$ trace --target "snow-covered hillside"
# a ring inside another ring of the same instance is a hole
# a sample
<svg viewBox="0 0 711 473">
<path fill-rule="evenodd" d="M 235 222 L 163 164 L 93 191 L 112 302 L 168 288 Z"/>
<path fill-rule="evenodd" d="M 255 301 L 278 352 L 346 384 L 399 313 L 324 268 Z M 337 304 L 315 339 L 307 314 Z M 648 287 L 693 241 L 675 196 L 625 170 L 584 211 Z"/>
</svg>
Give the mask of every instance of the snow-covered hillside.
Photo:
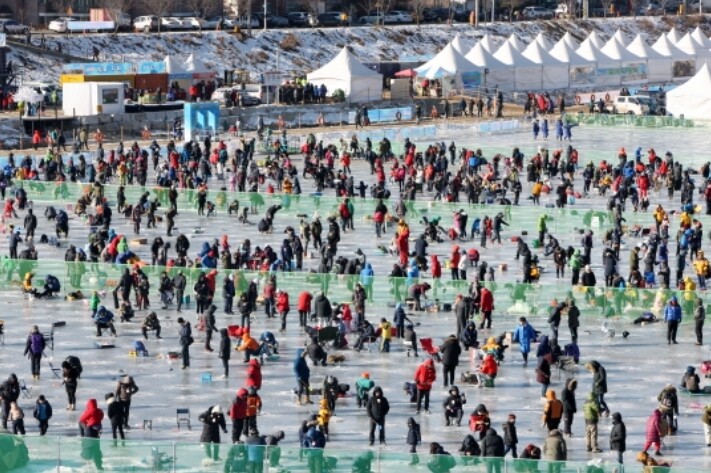
<svg viewBox="0 0 711 473">
<path fill-rule="evenodd" d="M 694 15 L 686 17 L 603 19 L 584 21 L 548 21 L 488 24 L 477 28 L 464 24 L 447 25 L 399 26 L 380 28 L 368 27 L 255 31 L 253 37 L 240 36 L 225 32 L 148 34 L 99 35 L 47 36 L 46 42 L 54 50 L 60 42 L 63 52 L 79 57 L 90 57 L 94 45 L 100 48 L 102 60 L 132 62 L 163 59 L 168 53 L 182 59 L 193 53 L 220 73 L 227 69 L 245 69 L 257 72 L 279 69 L 285 71 L 308 72 L 327 62 L 345 45 L 349 45 L 357 56 L 364 62 L 425 60 L 437 52 L 459 32 L 466 47 L 472 45 L 487 32 L 495 40 L 504 38 L 514 33 L 524 42 L 529 42 L 541 31 L 552 40 L 557 40 L 567 31 L 580 40 L 595 29 L 606 40 L 619 28 L 631 40 L 638 32 L 649 41 L 674 27 L 682 34 L 698 26 L 708 34 L 711 30 L 710 17 Z M 22 65 L 24 80 L 56 79 L 61 71 L 61 61 L 54 58 L 13 50 L 11 56 L 15 64 Z"/>
</svg>

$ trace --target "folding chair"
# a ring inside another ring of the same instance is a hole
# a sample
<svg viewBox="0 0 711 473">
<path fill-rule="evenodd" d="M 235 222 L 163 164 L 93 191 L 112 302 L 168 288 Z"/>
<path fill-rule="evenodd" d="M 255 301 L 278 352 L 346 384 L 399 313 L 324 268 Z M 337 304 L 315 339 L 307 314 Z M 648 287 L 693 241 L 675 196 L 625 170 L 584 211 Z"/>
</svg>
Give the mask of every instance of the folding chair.
<svg viewBox="0 0 711 473">
<path fill-rule="evenodd" d="M 190 408 L 177 408 L 176 411 L 176 418 L 178 429 L 180 430 L 182 424 L 184 423 L 189 431 L 191 429 L 190 414 Z"/>
<path fill-rule="evenodd" d="M 52 326 L 51 330 L 48 332 L 43 332 L 42 336 L 43 335 L 45 339 L 47 347 L 53 352 L 54 350 L 54 326 Z"/>
<path fill-rule="evenodd" d="M 577 371 L 577 365 L 574 360 L 574 357 L 570 356 L 560 356 L 558 360 L 557 366 L 558 370 L 558 379 L 560 380 L 563 372 L 567 373 L 566 374 L 566 379 L 575 378 Z"/>
<path fill-rule="evenodd" d="M 27 399 L 31 399 L 32 398 L 31 394 L 32 388 L 27 386 L 24 380 L 20 380 L 20 385 L 21 393 L 23 394 L 23 398 Z"/>
<path fill-rule="evenodd" d="M 60 368 L 54 367 L 53 363 L 49 360 L 49 366 L 52 372 L 53 378 L 54 379 L 62 379 L 61 372 L 62 374 L 62 369 Z"/>
</svg>

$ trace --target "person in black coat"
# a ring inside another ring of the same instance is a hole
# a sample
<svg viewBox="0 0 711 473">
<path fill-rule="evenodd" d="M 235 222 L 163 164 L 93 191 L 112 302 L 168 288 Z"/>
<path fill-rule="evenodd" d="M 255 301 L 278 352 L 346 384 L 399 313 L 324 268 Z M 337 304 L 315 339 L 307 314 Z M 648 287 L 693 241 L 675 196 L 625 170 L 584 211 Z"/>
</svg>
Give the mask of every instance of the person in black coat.
<svg viewBox="0 0 711 473">
<path fill-rule="evenodd" d="M 612 413 L 612 420 L 613 426 L 610 435 L 610 450 L 616 452 L 617 457 L 617 461 L 619 464 L 623 464 L 623 454 L 626 449 L 626 427 L 619 412 Z"/>
<path fill-rule="evenodd" d="M 176 320 L 180 324 L 179 337 L 179 342 L 181 346 L 182 369 L 187 369 L 190 365 L 190 359 L 189 348 L 194 340 L 192 336 L 192 331 L 191 327 L 190 322 L 188 322 L 181 317 Z"/>
<path fill-rule="evenodd" d="M 225 418 L 219 405 L 211 407 L 199 416 L 198 420 L 203 423 L 203 430 L 199 441 L 204 444 L 205 452 L 207 457 L 215 461 L 219 460 L 220 429 L 223 433 L 227 433 Z"/>
<path fill-rule="evenodd" d="M 369 445 L 373 446 L 375 438 L 375 432 L 376 426 L 380 427 L 379 436 L 380 445 L 385 445 L 385 420 L 390 408 L 388 400 L 383 394 L 382 388 L 378 387 L 374 387 L 372 398 L 369 399 L 367 407 L 367 413 L 370 420 L 369 441 Z"/>
<path fill-rule="evenodd" d="M 577 411 L 577 408 L 575 396 L 575 391 L 577 387 L 577 380 L 573 379 L 569 379 L 561 393 L 561 400 L 563 404 L 563 433 L 568 436 L 572 435 L 571 429 L 574 416 Z"/>
<path fill-rule="evenodd" d="M 251 320 L 250 316 L 253 310 L 253 304 L 248 300 L 248 294 L 242 293 L 238 302 L 238 310 L 240 314 L 241 318 L 240 326 L 248 328 L 251 326 Z"/>
<path fill-rule="evenodd" d="M 229 374 L 229 361 L 231 357 L 231 350 L 232 352 L 231 341 L 227 328 L 223 328 L 219 330 L 221 336 L 218 355 L 222 362 L 224 370 L 223 378 L 227 378 Z"/>
<path fill-rule="evenodd" d="M 505 444 L 504 457 L 510 450 L 512 453 L 512 457 L 517 459 L 517 447 L 518 441 L 516 425 L 516 416 L 512 413 L 508 415 L 507 422 L 502 425 L 502 427 L 504 434 L 504 446 Z"/>
<path fill-rule="evenodd" d="M 485 436 L 480 445 L 482 457 L 491 457 L 491 459 L 487 460 L 487 472 L 490 473 L 493 471 L 500 473 L 501 469 L 502 460 L 505 450 L 504 441 L 502 437 L 498 435 L 495 429 L 489 428 L 487 431 Z"/>
<path fill-rule="evenodd" d="M 413 419 L 415 418 L 410 417 L 407 422 L 408 428 L 407 443 L 410 447 L 409 452 L 415 455 L 416 451 L 416 447 L 421 443 L 421 432 L 420 425 Z M 415 461 L 413 456 L 413 462 Z"/>
<path fill-rule="evenodd" d="M 323 348 L 318 342 L 318 337 L 311 338 L 311 342 L 306 349 L 308 354 L 315 366 L 321 365 L 322 366 L 326 366 L 327 362 L 327 352 Z"/>
<path fill-rule="evenodd" d="M 463 392 L 460 394 L 457 386 L 453 386 L 449 391 L 449 395 L 443 403 L 445 419 L 445 425 L 448 426 L 452 425 L 452 418 L 455 421 L 457 426 L 461 426 L 461 420 L 463 416 L 463 405 L 466 404 L 466 398 Z"/>
<path fill-rule="evenodd" d="M 443 345 L 439 347 L 440 354 L 443 367 L 444 387 L 448 387 L 450 384 L 454 384 L 455 374 L 455 370 L 458 364 L 461 353 L 461 347 L 455 335 L 450 335 Z"/>
<path fill-rule="evenodd" d="M 215 351 L 211 348 L 211 341 L 213 332 L 217 332 L 215 314 L 217 308 L 213 303 L 208 309 L 204 316 L 205 332 L 206 336 L 205 341 L 205 350 L 209 352 Z"/>
<path fill-rule="evenodd" d="M 568 323 L 569 331 L 570 329 L 571 339 L 573 343 L 577 343 L 578 337 L 578 329 L 580 325 L 579 319 L 580 315 L 580 312 L 572 299 L 567 302 L 568 310 L 567 308 Z"/>
<path fill-rule="evenodd" d="M 10 409 L 10 405 L 18 400 L 20 395 L 20 386 L 16 375 L 13 373 L 8 378 L 0 387 L 0 395 L 2 403 L 2 425 L 3 429 L 7 430 L 7 425 Z"/>
<path fill-rule="evenodd" d="M 125 411 L 122 403 L 116 400 L 113 393 L 106 394 L 107 410 L 107 415 L 111 423 L 112 433 L 115 447 L 117 444 L 117 432 L 119 433 L 122 441 L 125 440 L 124 430 L 125 418 Z"/>
<path fill-rule="evenodd" d="M 327 298 L 323 292 L 321 292 L 315 297 L 314 302 L 314 312 L 318 320 L 323 324 L 325 324 L 329 322 L 332 316 L 332 308 L 330 300 Z"/>
</svg>

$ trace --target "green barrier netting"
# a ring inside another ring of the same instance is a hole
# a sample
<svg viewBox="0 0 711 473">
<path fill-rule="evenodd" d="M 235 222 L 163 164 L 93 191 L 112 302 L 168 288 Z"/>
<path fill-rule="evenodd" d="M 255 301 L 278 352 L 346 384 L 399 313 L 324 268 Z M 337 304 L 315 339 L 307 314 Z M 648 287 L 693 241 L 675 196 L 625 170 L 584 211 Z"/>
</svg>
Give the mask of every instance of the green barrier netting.
<svg viewBox="0 0 711 473">
<path fill-rule="evenodd" d="M 656 128 L 663 127 L 671 127 L 694 128 L 694 121 L 682 118 L 665 116 L 644 116 L 613 114 L 589 114 L 579 113 L 577 114 L 572 114 L 568 116 L 570 121 L 577 124 L 604 126 L 631 126 Z"/>
<path fill-rule="evenodd" d="M 501 211 L 510 227 L 505 227 L 505 232 L 519 234 L 524 231 L 534 234 L 540 214 L 546 213 L 547 217 L 547 229 L 555 235 L 583 229 L 604 230 L 612 228 L 612 218 L 609 212 L 570 206 L 563 209 L 525 206 L 469 205 L 464 202 L 444 202 L 423 200 L 405 201 L 408 211 L 405 218 L 411 223 L 420 220 L 423 216 L 429 219 L 440 217 L 442 228 L 447 229 L 452 226 L 453 213 L 461 209 L 466 209 L 469 215 L 469 226 L 476 218 L 491 217 Z M 240 208 L 250 205 L 260 214 L 270 205 L 283 205 L 279 215 L 295 216 L 304 214 L 311 217 L 317 210 L 322 218 L 332 214 L 337 215 L 338 206 L 342 200 L 334 196 L 255 193 L 235 193 L 218 190 L 209 190 L 208 199 L 216 204 L 218 211 L 226 212 L 232 202 L 238 200 Z M 83 183 L 48 183 L 36 181 L 19 181 L 14 184 L 23 187 L 27 192 L 29 200 L 41 202 L 65 203 L 71 214 L 78 198 L 91 190 L 93 186 Z M 159 200 L 162 210 L 168 209 L 168 189 L 161 187 L 140 187 L 126 186 L 125 191 L 127 203 L 135 203 L 146 191 Z M 364 199 L 353 198 L 355 221 L 367 222 L 373 214 L 378 201 L 371 198 Z M 196 209 L 197 205 L 197 190 L 183 189 L 179 191 L 178 210 Z M 647 228 L 654 223 L 650 213 L 626 213 L 627 227 L 637 224 Z M 118 185 L 104 185 L 104 194 L 110 202 L 115 203 Z M 391 212 L 397 200 L 392 198 L 384 201 Z M 711 223 L 711 217 L 702 215 L 697 218 Z"/>
<path fill-rule="evenodd" d="M 268 471 L 326 473 L 376 473 L 398 471 L 408 471 L 437 473 L 479 471 L 530 473 L 539 472 L 560 473 L 612 473 L 620 470 L 620 466 L 612 462 L 589 463 L 585 462 L 558 462 L 505 458 L 467 457 L 456 455 L 437 455 L 382 452 L 378 450 L 341 450 L 328 447 L 324 449 L 302 449 L 295 447 L 230 445 L 228 435 L 223 435 L 223 444 L 174 443 L 167 441 L 120 441 L 117 445 L 114 440 L 71 437 L 0 436 L 0 466 L 3 471 L 47 471 L 65 469 L 101 468 L 116 471 L 149 471 L 242 473 Z M 634 461 L 635 451 L 628 451 L 624 468 L 625 473 L 642 473 L 643 467 Z M 676 466 L 663 472 L 702 473 L 685 467 Z M 193 435 L 198 438 L 197 419 L 198 412 L 192 412 Z M 419 450 L 426 453 L 427 449 L 424 444 Z M 220 457 L 219 463 L 210 459 Z"/>
<path fill-rule="evenodd" d="M 597 287 L 593 288 L 571 287 L 566 279 L 560 284 L 530 284 L 487 282 L 486 286 L 493 291 L 496 306 L 495 317 L 509 318 L 547 316 L 553 299 L 560 301 L 574 299 L 582 314 L 588 316 L 636 318 L 649 311 L 659 316 L 667 300 L 673 295 L 677 295 L 687 316 L 693 314 L 696 296 L 710 302 L 711 298 L 708 294 L 674 290 L 629 288 L 625 289 Z M 233 272 L 238 294 L 246 290 L 250 281 L 258 280 L 260 292 L 270 274 L 276 274 L 278 287 L 290 293 L 294 299 L 303 290 L 314 292 L 324 291 L 334 303 L 350 302 L 356 284 L 361 283 L 365 287 L 369 303 L 368 314 L 389 315 L 395 303 L 410 299 L 409 287 L 416 282 L 428 282 L 432 287 L 422 305 L 434 312 L 445 309 L 445 303 L 451 303 L 457 294 L 468 292 L 470 281 L 436 280 L 425 278 L 414 280 L 376 276 L 369 280 L 356 276 L 294 272 L 239 271 L 218 269 L 215 302 L 220 304 L 222 279 Z M 116 286 L 125 268 L 132 268 L 126 265 L 76 262 L 13 260 L 4 257 L 0 274 L 0 289 L 19 288 L 25 274 L 31 271 L 34 275 L 34 286 L 41 290 L 45 275 L 52 274 L 60 280 L 63 294 L 80 290 L 88 298 L 91 291 L 110 291 Z M 165 271 L 172 277 L 182 270 L 188 280 L 186 294 L 191 294 L 193 286 L 203 269 L 170 268 L 146 265 L 142 270 L 148 275 L 152 290 L 150 297 L 155 305 L 159 300 L 158 288 L 160 275 Z M 112 305 L 111 296 L 104 298 L 104 304 Z"/>
</svg>

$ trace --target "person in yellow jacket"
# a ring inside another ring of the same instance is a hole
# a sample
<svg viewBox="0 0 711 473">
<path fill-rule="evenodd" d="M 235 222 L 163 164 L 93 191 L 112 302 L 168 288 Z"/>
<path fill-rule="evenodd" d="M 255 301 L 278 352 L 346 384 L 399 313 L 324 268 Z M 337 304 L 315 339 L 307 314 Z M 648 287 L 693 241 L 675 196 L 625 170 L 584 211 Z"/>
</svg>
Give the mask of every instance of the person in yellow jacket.
<svg viewBox="0 0 711 473">
<path fill-rule="evenodd" d="M 656 230 L 657 234 L 660 234 L 660 228 L 663 221 L 667 214 L 666 212 L 661 205 L 658 205 L 655 210 L 653 214 L 655 220 Z"/>
<path fill-rule="evenodd" d="M 537 205 L 541 204 L 540 203 L 540 196 L 543 188 L 543 184 L 540 180 L 535 182 L 532 188 L 532 195 L 533 203 Z"/>
<path fill-rule="evenodd" d="M 709 261 L 706 259 L 703 251 L 698 251 L 696 259 L 693 264 L 697 275 L 698 281 L 698 285 L 700 289 L 705 290 L 706 288 L 706 278 L 709 273 Z"/>
<path fill-rule="evenodd" d="M 332 413 L 329 407 L 328 399 L 324 396 L 320 401 L 320 406 L 318 414 L 318 423 L 327 441 L 329 436 L 329 423 Z"/>
<path fill-rule="evenodd" d="M 293 190 L 293 185 L 291 181 L 288 177 L 285 177 L 283 182 L 282 185 L 282 189 L 285 194 L 292 194 Z"/>
<path fill-rule="evenodd" d="M 34 292 L 32 282 L 34 275 L 32 272 L 29 272 L 25 274 L 22 284 L 22 289 L 24 293 L 33 294 L 34 294 Z"/>
<path fill-rule="evenodd" d="M 683 229 L 687 229 L 691 227 L 692 221 L 692 216 L 687 212 L 685 211 L 680 214 L 680 227 Z"/>
<path fill-rule="evenodd" d="M 381 352 L 389 353 L 390 349 L 390 345 L 392 338 L 392 324 L 384 318 L 381 318 L 381 322 L 379 326 L 381 333 Z"/>
</svg>

